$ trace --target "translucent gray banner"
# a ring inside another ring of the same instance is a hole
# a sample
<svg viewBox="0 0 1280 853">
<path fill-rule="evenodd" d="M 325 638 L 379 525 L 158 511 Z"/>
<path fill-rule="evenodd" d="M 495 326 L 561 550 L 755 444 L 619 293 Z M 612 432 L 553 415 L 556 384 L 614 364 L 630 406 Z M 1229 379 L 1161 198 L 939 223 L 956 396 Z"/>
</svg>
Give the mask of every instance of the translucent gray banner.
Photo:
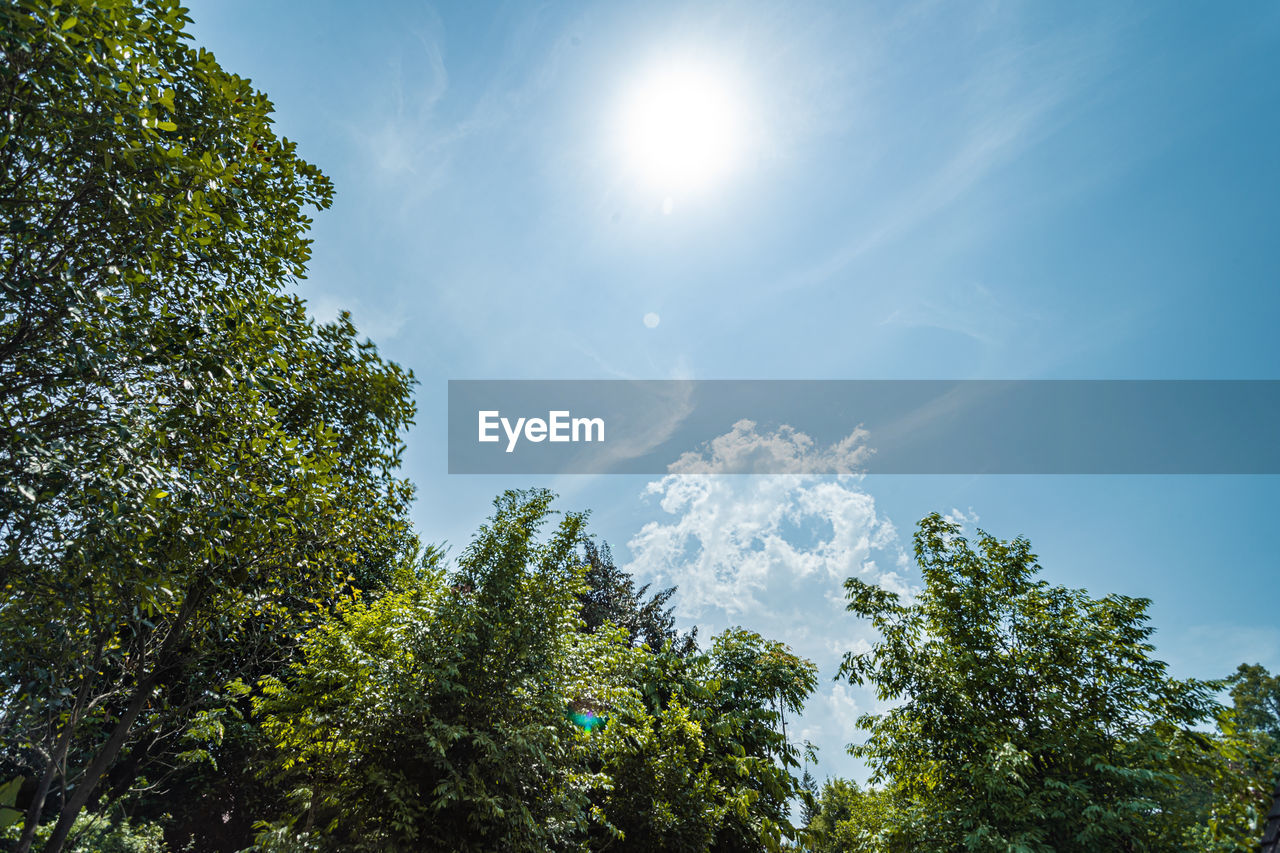
<svg viewBox="0 0 1280 853">
<path fill-rule="evenodd" d="M 887 474 L 1280 474 L 1280 380 L 1029 380 L 1025 381 L 771 380 L 630 381 L 622 380 L 450 380 L 448 388 L 449 472 L 457 474 L 882 473 Z"/>
</svg>

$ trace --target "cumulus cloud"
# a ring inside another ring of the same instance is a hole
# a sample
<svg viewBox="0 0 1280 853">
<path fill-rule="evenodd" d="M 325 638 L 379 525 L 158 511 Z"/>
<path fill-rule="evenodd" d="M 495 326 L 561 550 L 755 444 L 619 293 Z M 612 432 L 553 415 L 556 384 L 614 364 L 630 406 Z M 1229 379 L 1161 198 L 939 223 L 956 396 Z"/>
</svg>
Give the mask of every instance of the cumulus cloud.
<svg viewBox="0 0 1280 853">
<path fill-rule="evenodd" d="M 825 448 L 818 448 L 811 437 L 784 424 L 772 432 L 760 432 L 755 422 L 744 418 L 734 424 L 730 431 L 711 440 L 697 450 L 684 453 L 667 469 L 676 474 L 853 474 L 863 469 L 867 460 L 874 451 L 866 443 L 868 432 L 860 427 L 841 440 Z"/>
<path fill-rule="evenodd" d="M 813 743 L 837 766 L 846 745 L 857 739 L 856 716 L 874 706 L 875 698 L 866 689 L 830 683 L 845 652 L 868 650 L 875 637 L 870 626 L 847 612 L 842 581 L 851 575 L 910 596 L 906 554 L 893 523 L 880 513 L 858 474 L 812 474 L 854 461 L 865 437 L 860 431 L 830 447 L 820 447 L 807 436 L 786 427 L 763 433 L 746 420 L 673 466 L 673 472 L 647 485 L 643 494 L 659 514 L 630 538 L 628 570 L 643 581 L 680 587 L 674 602 L 683 624 L 697 624 L 704 638 L 738 623 L 784 643 L 818 666 L 821 686 L 792 730 Z M 751 476 L 714 473 L 729 470 L 779 470 L 785 465 L 797 473 Z"/>
<path fill-rule="evenodd" d="M 861 478 L 848 473 L 866 455 L 865 431 L 859 429 L 830 447 L 819 448 L 810 437 L 787 426 L 763 433 L 745 419 L 695 452 L 685 453 L 664 478 L 648 484 L 644 495 L 656 500 L 665 517 L 648 523 L 628 542 L 633 559 L 629 567 L 635 574 L 680 585 L 679 607 L 691 617 L 713 608 L 728 617 L 746 613 L 780 615 L 790 606 L 804 611 L 844 609 L 839 582 L 851 575 L 868 575 L 901 586 L 895 572 L 882 570 L 875 554 L 898 548 L 894 525 L 877 514 L 874 499 L 860 488 Z M 781 471 L 793 473 L 738 477 L 725 472 Z M 900 550 L 890 556 L 895 566 L 906 561 Z M 817 475 L 835 469 L 837 476 Z"/>
<path fill-rule="evenodd" d="M 680 584 L 680 607 L 692 616 L 712 607 L 730 615 L 767 610 L 775 612 L 799 591 L 798 581 L 813 581 L 812 597 L 803 603 L 808 611 L 818 602 L 832 603 L 830 593 L 843 578 L 853 575 L 882 574 L 872 552 L 896 547 L 896 532 L 891 522 L 877 515 L 873 498 L 861 490 L 855 477 L 824 478 L 812 475 L 741 476 L 671 474 L 647 486 L 645 495 L 656 498 L 666 518 L 648 523 L 629 541 L 633 573 Z"/>
</svg>

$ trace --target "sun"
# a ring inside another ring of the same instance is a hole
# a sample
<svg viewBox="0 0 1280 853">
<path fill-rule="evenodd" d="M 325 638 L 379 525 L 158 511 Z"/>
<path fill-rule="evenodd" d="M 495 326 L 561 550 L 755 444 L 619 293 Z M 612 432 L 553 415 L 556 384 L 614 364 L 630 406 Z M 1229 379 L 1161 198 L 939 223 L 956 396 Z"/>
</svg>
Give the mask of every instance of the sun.
<svg viewBox="0 0 1280 853">
<path fill-rule="evenodd" d="M 663 193 L 672 194 L 701 189 L 725 176 L 734 166 L 741 145 L 742 119 L 739 103 L 725 75 L 710 68 L 689 64 L 671 64 L 651 70 L 624 98 L 621 125 L 621 142 L 628 164 L 647 185 Z"/>
</svg>

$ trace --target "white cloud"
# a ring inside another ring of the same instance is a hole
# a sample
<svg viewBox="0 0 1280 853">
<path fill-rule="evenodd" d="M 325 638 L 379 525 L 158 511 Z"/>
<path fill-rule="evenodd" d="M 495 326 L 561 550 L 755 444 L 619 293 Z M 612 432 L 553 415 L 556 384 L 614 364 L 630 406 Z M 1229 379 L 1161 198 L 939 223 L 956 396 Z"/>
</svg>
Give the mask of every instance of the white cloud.
<svg viewBox="0 0 1280 853">
<path fill-rule="evenodd" d="M 888 520 L 877 517 L 873 497 L 860 490 L 856 477 L 822 478 L 810 475 L 736 476 L 671 474 L 648 486 L 645 494 L 656 497 L 668 520 L 648 522 L 628 543 L 633 557 L 629 569 L 636 574 L 680 585 L 680 609 L 691 616 L 713 607 L 731 617 L 751 611 L 784 612 L 787 604 L 809 611 L 815 601 L 831 601 L 827 593 L 845 577 L 876 572 L 873 551 L 896 546 L 896 531 Z M 801 589 L 797 582 L 808 579 L 817 587 L 803 598 L 795 598 Z"/>
<path fill-rule="evenodd" d="M 647 485 L 645 496 L 655 497 L 666 518 L 648 522 L 628 543 L 633 558 L 628 568 L 640 577 L 679 584 L 678 605 L 682 613 L 693 618 L 712 610 L 725 619 L 751 613 L 754 625 L 763 617 L 782 618 L 781 628 L 809 623 L 813 615 L 825 621 L 844 606 L 839 582 L 853 574 L 887 579 L 891 585 L 902 585 L 894 572 L 881 572 L 875 553 L 894 552 L 892 562 L 901 565 L 902 557 L 893 523 L 877 515 L 874 499 L 860 488 L 861 479 L 846 473 L 831 477 L 794 473 L 744 477 L 706 472 L 850 470 L 854 461 L 864 458 L 863 430 L 828 448 L 817 448 L 811 438 L 788 427 L 762 435 L 751 421 L 740 421 L 730 432 L 709 442 L 700 452 L 684 454 L 669 475 Z"/>
<path fill-rule="evenodd" d="M 874 450 L 865 445 L 869 433 L 860 427 L 841 440 L 826 448 L 817 448 L 811 437 L 785 424 L 770 433 L 760 433 L 754 421 L 743 419 L 734 424 L 730 431 L 711 440 L 699 450 L 683 453 L 668 469 L 675 474 L 852 474 L 863 468 Z"/>
<path fill-rule="evenodd" d="M 963 527 L 975 524 L 980 521 L 980 516 L 971 506 L 967 512 L 953 507 L 950 512 L 944 514 L 945 520 L 953 524 Z"/>
<path fill-rule="evenodd" d="M 644 492 L 662 515 L 644 525 L 628 542 L 631 558 L 626 568 L 641 581 L 680 587 L 673 602 L 683 624 L 697 624 L 704 640 L 737 623 L 789 645 L 795 653 L 817 664 L 820 684 L 801 717 L 788 723 L 792 736 L 818 745 L 823 764 L 840 775 L 866 776 L 843 755 L 846 745 L 859 739 L 855 724 L 859 714 L 878 706 L 870 689 L 830 683 L 846 651 L 868 651 L 877 637 L 869 624 L 847 612 L 842 580 L 852 575 L 908 596 L 913 592 L 906 576 L 908 561 L 893 523 L 880 514 L 858 476 L 803 473 L 743 476 L 714 473 L 673 473 L 648 484 Z M 822 449 L 806 436 L 786 428 L 763 435 L 747 421 L 682 460 L 683 470 L 706 471 L 751 468 L 774 471 L 784 462 L 797 471 L 830 470 L 832 461 L 860 446 L 853 440 Z"/>
<path fill-rule="evenodd" d="M 844 737 L 853 738 L 856 732 L 856 724 L 859 717 L 864 711 L 858 704 L 849 685 L 837 682 L 822 698 L 821 704 L 829 716 L 830 723 L 835 730 L 842 733 Z"/>
</svg>

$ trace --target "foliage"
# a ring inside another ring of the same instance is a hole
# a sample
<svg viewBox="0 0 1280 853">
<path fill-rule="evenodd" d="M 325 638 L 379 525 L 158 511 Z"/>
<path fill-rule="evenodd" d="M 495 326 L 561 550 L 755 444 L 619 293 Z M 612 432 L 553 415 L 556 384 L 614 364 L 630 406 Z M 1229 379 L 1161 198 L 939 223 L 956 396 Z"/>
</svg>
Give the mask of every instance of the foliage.
<svg viewBox="0 0 1280 853">
<path fill-rule="evenodd" d="M 816 809 L 806 826 L 811 837 L 807 849 L 817 853 L 845 853 L 851 851 L 876 849 L 887 833 L 890 812 L 888 798 L 884 791 L 873 789 L 863 790 L 856 783 L 838 778 L 826 780 L 818 797 Z"/>
<path fill-rule="evenodd" d="M 802 790 L 800 806 L 801 810 L 801 821 L 804 826 L 809 827 L 817 813 L 818 803 L 817 798 L 819 793 L 816 780 L 806 763 L 801 777 L 800 786 Z"/>
<path fill-rule="evenodd" d="M 315 628 L 303 641 L 304 658 L 284 678 L 264 680 L 254 704 L 264 717 L 263 729 L 279 748 L 278 771 L 293 785 L 298 804 L 291 825 L 302 836 L 315 837 L 325 849 L 445 851 L 545 850 L 563 843 L 583 807 L 565 756 L 576 735 L 565 717 L 564 673 L 569 638 L 576 633 L 577 570 L 573 557 L 583 518 L 567 514 L 547 543 L 533 539 L 548 512 L 550 494 L 507 492 L 497 500 L 495 513 L 449 575 L 431 563 L 376 601 L 353 603 L 338 619 Z"/>
<path fill-rule="evenodd" d="M 69 836 L 67 849 L 75 853 L 165 853 L 169 850 L 164 841 L 162 826 L 157 823 L 132 819 L 103 802 L 93 811 L 83 811 L 77 816 Z M 20 827 L 16 824 L 0 831 L 0 841 L 12 843 L 19 839 Z M 45 844 L 54 827 L 48 824 L 39 828 L 35 835 L 37 843 Z"/>
<path fill-rule="evenodd" d="M 24 793 L 25 829 L 17 849 L 27 850 L 41 821 L 57 818 L 47 849 L 59 850 L 102 779 L 126 789 L 151 764 L 162 769 L 202 755 L 200 747 L 170 748 L 190 732 L 216 737 L 222 683 L 281 654 L 281 639 L 328 607 L 355 569 L 377 573 L 412 539 L 405 521 L 411 488 L 396 478 L 400 432 L 412 418 L 411 376 L 358 341 L 348 318 L 317 328 L 286 289 L 309 257 L 304 208 L 329 205 L 329 182 L 272 132 L 268 100 L 184 40 L 185 12 L 173 1 L 20 0 L 0 7 L 0 93 L 8 123 L 0 142 L 0 251 L 0 429 L 8 438 L 0 448 L 0 671 L 15 688 L 0 706 L 0 762 L 34 781 Z"/>
<path fill-rule="evenodd" d="M 585 588 L 579 597 L 582 618 L 588 631 L 595 631 L 608 622 L 626 630 L 629 643 L 646 643 L 652 651 L 659 651 L 668 641 L 673 644 L 678 654 L 686 655 L 696 649 L 696 628 L 683 636 L 675 629 L 672 608 L 667 605 L 676 591 L 675 587 L 663 589 L 646 599 L 649 584 L 636 589 L 634 579 L 615 564 L 608 544 L 598 545 L 593 539 L 585 539 L 582 548 L 582 560 L 585 565 Z"/>
<path fill-rule="evenodd" d="M 1216 732 L 1207 739 L 1212 748 L 1206 753 L 1197 754 L 1183 772 L 1183 808 L 1190 813 L 1192 826 L 1185 836 L 1187 849 L 1212 853 L 1250 853 L 1256 849 L 1280 770 L 1280 680 L 1259 664 L 1241 664 L 1228 681 L 1233 706 L 1219 710 Z"/>
<path fill-rule="evenodd" d="M 1180 776 L 1178 794 L 1168 806 L 1168 816 L 1184 828 L 1179 849 L 1201 853 L 1251 853 L 1257 849 L 1266 812 L 1270 804 L 1275 765 L 1256 737 L 1240 728 L 1231 709 L 1223 709 L 1219 714 L 1217 732 L 1196 734 L 1194 743 L 1183 748 L 1176 764 Z"/>
<path fill-rule="evenodd" d="M 607 821 L 591 849 L 688 851 L 775 850 L 798 834 L 789 819 L 789 801 L 803 792 L 794 771 L 800 767 L 799 748 L 787 739 L 784 713 L 798 711 L 816 683 L 816 668 L 780 644 L 743 629 L 730 629 L 714 638 L 709 652 L 679 657 L 669 648 L 654 655 L 643 649 L 634 654 L 630 690 L 621 693 L 603 737 L 594 742 L 593 764 L 608 780 L 608 786 L 594 798 Z"/>
<path fill-rule="evenodd" d="M 584 515 L 567 513 L 544 541 L 550 493 L 508 491 L 455 567 L 419 545 L 407 519 L 412 487 L 397 474 L 414 378 L 359 339 L 348 316 L 317 326 L 290 290 L 309 261 L 308 212 L 331 204 L 331 183 L 272 130 L 270 101 L 186 39 L 187 13 L 173 0 L 13 0 L 0 6 L 0 622 L 0 836 L 6 848 L 160 853 L 163 822 L 183 846 L 238 850 L 256 817 L 258 850 L 661 851 L 976 849 L 1029 851 L 1157 848 L 1232 851 L 1250 848 L 1280 759 L 1280 680 L 1256 664 L 1229 680 L 1233 708 L 1216 708 L 1213 684 L 1172 680 L 1152 654 L 1145 599 L 1089 596 L 1040 581 L 1028 542 L 981 536 L 976 550 L 938 515 L 922 521 L 915 547 L 926 585 L 913 600 L 849 579 L 850 610 L 873 621 L 883 641 L 845 659 L 841 675 L 901 704 L 860 722 L 870 737 L 852 751 L 872 763 L 877 788 L 830 780 L 814 802 L 786 725 L 815 687 L 815 668 L 781 644 L 736 627 L 703 649 L 675 629 L 669 588 L 650 595 L 583 534 Z M 567 713 L 585 706 L 608 721 L 590 734 L 572 725 Z M 797 798 L 810 808 L 802 831 L 789 822 Z M 1216 711 L 1216 732 L 1195 727 Z"/>
<path fill-rule="evenodd" d="M 1269 754 L 1280 757 L 1280 675 L 1270 674 L 1261 664 L 1241 664 L 1233 675 L 1228 679 L 1236 724 L 1241 730 L 1250 732 L 1266 739 L 1266 747 Z"/>
<path fill-rule="evenodd" d="M 944 849 L 1050 851 L 1175 847 L 1186 827 L 1174 819 L 1180 770 L 1204 750 L 1192 728 L 1213 712 L 1212 684 L 1168 678 L 1164 663 L 1152 659 L 1146 600 L 1112 595 L 1099 599 L 1036 579 L 1039 568 L 1025 538 L 1006 543 L 982 532 L 974 549 L 956 526 L 935 513 L 921 522 L 913 541 L 925 584 L 914 601 L 855 579 L 846 580 L 850 611 L 870 619 L 883 638 L 866 652 L 846 654 L 840 673 L 856 684 L 875 683 L 880 699 L 901 702 L 886 714 L 862 716 L 858 724 L 869 736 L 850 751 L 871 763 L 875 782 L 886 785 L 893 813 L 881 849 L 925 847 Z"/>
<path fill-rule="evenodd" d="M 276 745 L 275 773 L 295 791 L 295 807 L 288 820 L 261 827 L 260 849 L 302 844 L 323 850 L 712 850 L 775 849 L 795 832 L 788 821 L 787 803 L 799 791 L 797 748 L 786 740 L 783 713 L 796 713 L 814 685 L 815 669 L 780 645 L 738 628 L 719 635 L 708 652 L 678 653 L 669 642 L 655 651 L 610 620 L 587 632 L 579 615 L 584 569 L 576 557 L 583 516 L 568 513 L 545 544 L 534 540 L 549 511 L 549 493 L 508 492 L 452 572 L 437 561 L 397 578 L 394 588 L 375 601 L 360 601 L 344 608 L 339 619 L 312 629 L 302 643 L 304 658 L 281 677 L 265 679 L 253 699 L 265 731 Z M 567 709 L 584 705 L 601 711 L 608 723 L 591 734 L 570 724 Z"/>
</svg>

